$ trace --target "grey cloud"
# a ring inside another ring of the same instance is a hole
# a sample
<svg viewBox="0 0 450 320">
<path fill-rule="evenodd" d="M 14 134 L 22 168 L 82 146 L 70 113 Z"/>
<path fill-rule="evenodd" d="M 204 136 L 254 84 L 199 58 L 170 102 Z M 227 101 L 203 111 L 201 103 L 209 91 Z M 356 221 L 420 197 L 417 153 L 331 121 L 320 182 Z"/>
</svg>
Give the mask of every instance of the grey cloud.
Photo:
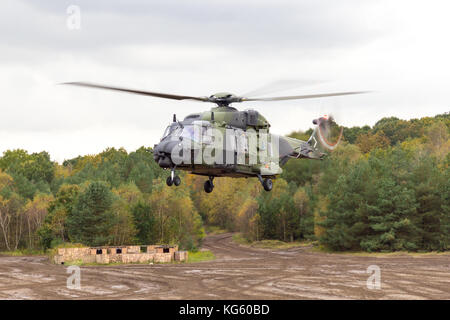
<svg viewBox="0 0 450 320">
<path fill-rule="evenodd" d="M 373 31 L 362 16 L 352 15 L 352 10 L 368 7 L 370 10 L 370 1 L 319 1 L 319 6 L 316 1 L 267 2 L 207 1 L 118 1 L 90 1 L 86 0 L 74 1 L 81 9 L 82 29 L 76 33 L 66 29 L 66 9 L 71 2 L 45 0 L 37 2 L 30 0 L 21 2 L 16 6 L 10 3 L 4 7 L 6 15 L 1 23 L 0 35 L 9 43 L 19 46 L 34 46 L 64 51 L 72 51 L 92 49 L 128 44 L 168 44 L 213 46 L 237 50 L 270 50 L 275 51 L 287 48 L 319 49 L 357 45 L 372 41 L 384 33 L 379 30 Z"/>
</svg>

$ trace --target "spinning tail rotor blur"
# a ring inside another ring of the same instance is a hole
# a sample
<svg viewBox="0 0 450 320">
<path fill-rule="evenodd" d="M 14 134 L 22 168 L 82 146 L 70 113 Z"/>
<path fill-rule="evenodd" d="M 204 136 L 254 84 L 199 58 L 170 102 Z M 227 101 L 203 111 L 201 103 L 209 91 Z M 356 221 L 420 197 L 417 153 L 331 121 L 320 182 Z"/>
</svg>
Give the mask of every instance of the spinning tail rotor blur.
<svg viewBox="0 0 450 320">
<path fill-rule="evenodd" d="M 343 127 L 338 125 L 332 115 L 325 115 L 317 119 L 313 120 L 313 122 L 316 126 L 312 135 L 308 142 L 310 145 L 321 152 L 325 153 L 328 151 L 332 151 L 336 149 L 341 141 L 343 133 Z"/>
</svg>

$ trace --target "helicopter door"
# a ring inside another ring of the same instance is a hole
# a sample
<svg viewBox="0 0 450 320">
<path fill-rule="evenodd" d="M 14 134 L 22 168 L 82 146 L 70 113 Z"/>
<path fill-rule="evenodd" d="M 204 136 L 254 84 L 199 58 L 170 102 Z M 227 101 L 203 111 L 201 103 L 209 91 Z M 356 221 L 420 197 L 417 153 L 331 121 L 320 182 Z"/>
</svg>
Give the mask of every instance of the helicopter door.
<svg viewBox="0 0 450 320">
<path fill-rule="evenodd" d="M 207 144 L 211 144 L 213 141 L 213 132 L 212 127 L 208 126 L 202 126 L 202 143 Z"/>
<path fill-rule="evenodd" d="M 234 166 L 236 163 L 236 152 L 237 148 L 236 141 L 236 134 L 234 129 L 231 129 L 227 128 L 225 132 L 225 147 L 224 152 L 225 150 L 225 165 L 230 166 Z"/>
<path fill-rule="evenodd" d="M 249 154 L 248 151 L 248 139 L 247 135 L 245 131 L 239 129 L 235 129 L 236 144 L 237 148 L 236 153 L 236 164 L 240 165 L 244 165 L 248 163 Z"/>
<path fill-rule="evenodd" d="M 252 130 L 247 130 L 246 133 L 248 149 L 248 162 L 246 162 L 250 165 L 256 165 L 258 162 L 258 134 L 256 131 Z"/>
</svg>

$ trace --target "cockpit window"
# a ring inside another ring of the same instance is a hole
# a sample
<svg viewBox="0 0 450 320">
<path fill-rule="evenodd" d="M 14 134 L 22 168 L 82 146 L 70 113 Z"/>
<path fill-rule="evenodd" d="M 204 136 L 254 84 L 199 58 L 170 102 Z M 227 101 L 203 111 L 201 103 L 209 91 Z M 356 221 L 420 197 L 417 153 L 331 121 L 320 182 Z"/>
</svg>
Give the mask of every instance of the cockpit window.
<svg viewBox="0 0 450 320">
<path fill-rule="evenodd" d="M 194 137 L 194 126 L 189 125 L 184 127 L 182 132 L 182 136 L 185 138 L 193 139 Z"/>
<path fill-rule="evenodd" d="M 177 124 L 170 124 L 166 129 L 161 139 L 162 140 L 166 138 L 166 137 L 170 135 L 174 136 L 178 136 L 181 131 L 181 127 Z"/>
<path fill-rule="evenodd" d="M 161 140 L 168 138 L 166 137 L 176 138 L 181 137 L 192 140 L 198 142 L 202 141 L 201 137 L 203 137 L 203 142 L 208 144 L 208 139 L 206 138 L 210 138 L 211 131 L 207 129 L 210 127 L 203 125 L 199 124 L 193 125 L 185 125 L 181 126 L 177 124 L 170 124 L 166 129 Z M 196 132 L 195 126 L 197 126 L 198 132 Z"/>
</svg>

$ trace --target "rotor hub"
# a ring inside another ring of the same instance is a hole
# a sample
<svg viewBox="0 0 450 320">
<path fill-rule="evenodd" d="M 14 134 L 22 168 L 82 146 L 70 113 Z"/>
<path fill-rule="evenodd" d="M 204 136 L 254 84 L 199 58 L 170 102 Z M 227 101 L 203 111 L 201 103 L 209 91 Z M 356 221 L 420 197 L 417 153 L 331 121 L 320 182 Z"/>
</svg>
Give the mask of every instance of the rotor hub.
<svg viewBox="0 0 450 320">
<path fill-rule="evenodd" d="M 212 95 L 208 98 L 208 101 L 211 102 L 215 103 L 220 107 L 228 107 L 230 103 L 236 102 L 240 102 L 241 98 L 231 93 L 227 92 L 219 92 L 221 93 L 216 93 Z"/>
</svg>

